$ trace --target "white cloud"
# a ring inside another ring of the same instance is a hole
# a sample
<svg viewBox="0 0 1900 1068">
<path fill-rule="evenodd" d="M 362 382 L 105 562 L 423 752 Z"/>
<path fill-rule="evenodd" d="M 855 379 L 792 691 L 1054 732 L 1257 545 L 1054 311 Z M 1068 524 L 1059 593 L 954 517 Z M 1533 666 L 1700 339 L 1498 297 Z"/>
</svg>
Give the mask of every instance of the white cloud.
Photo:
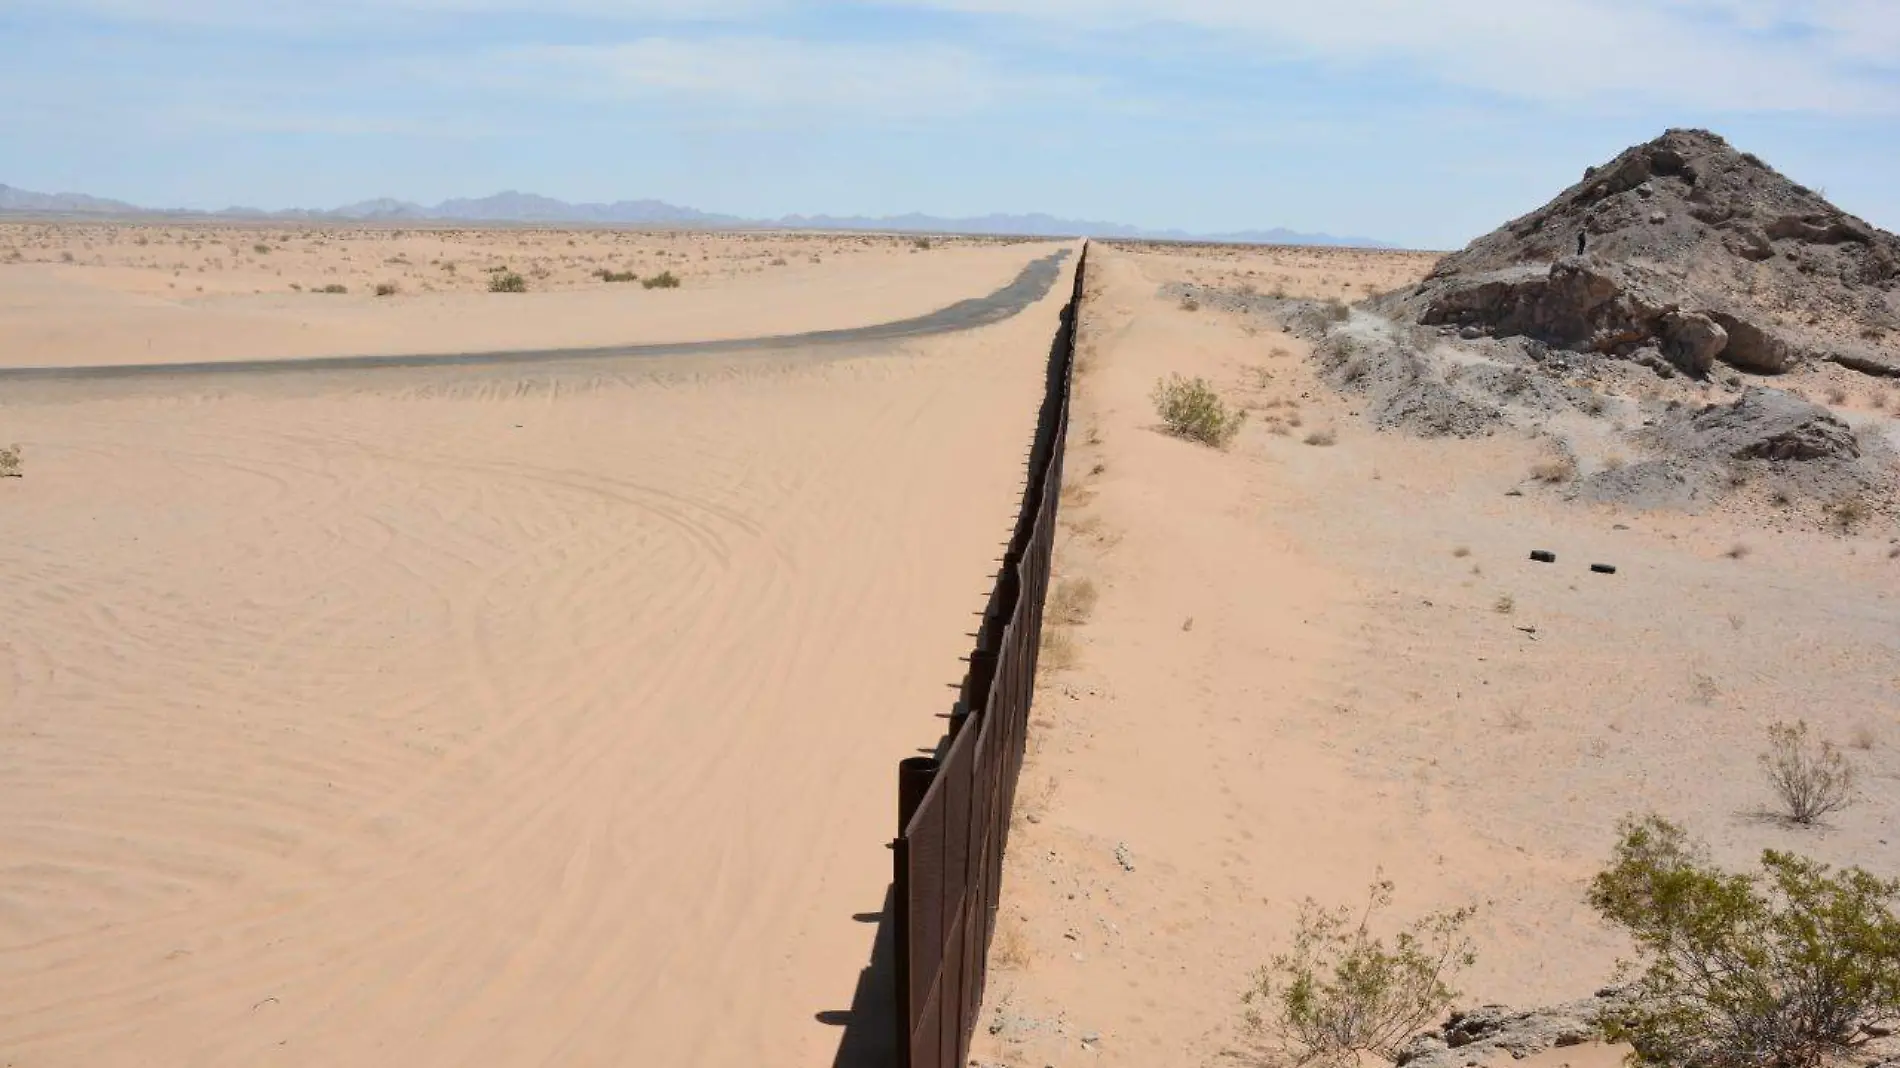
<svg viewBox="0 0 1900 1068">
<path fill-rule="evenodd" d="M 1576 103 L 1600 100 L 1634 100 L 1683 108 L 1750 111 L 1892 112 L 1900 109 L 1900 5 L 1888 0 L 1487 0 L 1332 0 L 1320 5 L 1238 0 L 896 0 L 903 6 L 1020 18 L 1090 30 L 1136 32 L 1155 27 L 1187 28 L 1217 35 L 1222 44 L 1255 47 L 1264 59 L 1297 58 L 1339 64 L 1395 63 L 1439 81 L 1523 99 Z"/>
<path fill-rule="evenodd" d="M 500 50 L 454 65 L 487 82 L 534 93 L 608 101 L 672 97 L 770 112 L 802 112 L 894 118 L 942 117 L 984 111 L 1027 94 L 1074 93 L 1088 87 L 1080 80 L 1031 77 L 1008 73 L 969 51 L 944 45 L 817 42 L 762 37 L 698 39 L 652 37 L 606 45 L 539 45 Z M 453 69 L 438 74 L 455 78 Z"/>
</svg>

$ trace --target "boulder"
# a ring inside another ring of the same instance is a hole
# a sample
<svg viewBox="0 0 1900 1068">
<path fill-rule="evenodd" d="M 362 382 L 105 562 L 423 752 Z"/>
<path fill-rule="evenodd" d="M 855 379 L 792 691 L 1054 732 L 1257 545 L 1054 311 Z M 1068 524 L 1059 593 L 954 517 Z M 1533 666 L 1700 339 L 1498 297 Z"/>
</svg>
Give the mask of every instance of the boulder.
<svg viewBox="0 0 1900 1068">
<path fill-rule="evenodd" d="M 1675 366 L 1692 375 L 1703 376 L 1712 368 L 1716 357 L 1729 344 L 1729 335 L 1724 327 L 1709 316 L 1695 312 L 1670 311 L 1662 316 L 1661 325 L 1664 353 Z"/>
<path fill-rule="evenodd" d="M 1791 369 L 1798 361 L 1798 352 L 1788 341 L 1776 333 L 1731 313 L 1713 310 L 1707 314 L 1727 332 L 1728 342 L 1719 355 L 1723 361 L 1742 370 L 1766 374 L 1779 374 Z"/>
</svg>

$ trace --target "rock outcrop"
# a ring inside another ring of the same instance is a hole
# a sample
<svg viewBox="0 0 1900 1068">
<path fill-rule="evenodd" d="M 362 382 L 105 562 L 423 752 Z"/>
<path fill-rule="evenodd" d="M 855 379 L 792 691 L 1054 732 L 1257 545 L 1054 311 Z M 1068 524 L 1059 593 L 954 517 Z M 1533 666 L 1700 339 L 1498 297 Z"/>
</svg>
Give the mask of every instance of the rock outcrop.
<svg viewBox="0 0 1900 1068">
<path fill-rule="evenodd" d="M 1780 374 L 1809 359 L 1828 359 L 1870 374 L 1900 374 L 1900 239 L 1848 214 L 1707 131 L 1677 130 L 1623 153 L 1548 204 L 1446 257 L 1422 284 L 1372 301 L 1372 309 L 1415 324 L 1456 326 L 1469 335 L 1530 338 L 1554 347 L 1631 358 L 1653 349 L 1688 375 L 1705 375 L 1719 361 L 1756 374 Z"/>
</svg>

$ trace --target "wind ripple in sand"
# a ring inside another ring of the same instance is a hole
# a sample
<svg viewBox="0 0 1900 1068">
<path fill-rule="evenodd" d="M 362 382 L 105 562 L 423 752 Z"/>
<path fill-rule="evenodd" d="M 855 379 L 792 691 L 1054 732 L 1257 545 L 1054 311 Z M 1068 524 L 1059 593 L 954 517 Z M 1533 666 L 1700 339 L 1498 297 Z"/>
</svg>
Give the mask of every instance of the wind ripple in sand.
<svg viewBox="0 0 1900 1068">
<path fill-rule="evenodd" d="M 0 1048 L 20 1064 L 750 1064 L 824 1061 L 837 1039 L 813 1014 L 847 1005 L 871 936 L 850 914 L 877 908 L 886 880 L 890 759 L 932 735 L 1009 519 L 1057 305 L 1046 301 L 1020 319 L 890 356 L 561 377 L 518 390 L 487 374 L 427 387 L 259 390 L 190 400 L 119 393 L 9 409 L 34 463 L 0 510 L 0 738 Z"/>
</svg>

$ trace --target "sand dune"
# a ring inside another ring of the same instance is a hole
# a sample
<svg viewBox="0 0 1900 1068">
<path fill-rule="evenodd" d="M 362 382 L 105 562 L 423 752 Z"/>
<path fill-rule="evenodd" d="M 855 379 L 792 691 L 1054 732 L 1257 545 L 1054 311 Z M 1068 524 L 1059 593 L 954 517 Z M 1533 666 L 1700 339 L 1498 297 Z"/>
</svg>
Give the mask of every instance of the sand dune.
<svg viewBox="0 0 1900 1068">
<path fill-rule="evenodd" d="M 39 227 L 15 224 L 0 227 L 0 366 L 60 366 L 560 348 L 765 336 L 854 327 L 926 314 L 953 300 L 987 293 L 1008 283 L 1025 262 L 1058 246 L 969 240 L 920 249 L 907 239 L 847 236 L 650 234 L 548 231 L 301 231 L 289 234 L 225 227 L 167 229 L 155 226 Z M 648 290 L 638 283 L 601 281 L 590 272 L 602 270 L 674 274 L 681 288 Z M 491 272 L 506 268 L 525 274 L 528 293 L 487 293 Z M 4 251 L 10 241 L 33 254 L 9 265 Z M 373 296 L 377 283 L 397 286 L 394 296 Z M 316 292 L 324 285 L 342 286 L 342 295 Z"/>
<path fill-rule="evenodd" d="M 0 437 L 26 444 L 27 477 L 0 486 L 0 1051 L 18 1065 L 827 1064 L 840 1035 L 818 1015 L 847 1009 L 864 961 L 887 883 L 893 760 L 936 737 L 1013 508 L 1065 281 L 1025 313 L 994 327 L 895 346 L 577 367 L 271 376 L 74 393 L 10 389 L 0 409 Z M 933 307 L 992 288 L 1038 252 L 1022 248 L 953 276 L 912 275 L 889 305 Z"/>
</svg>

